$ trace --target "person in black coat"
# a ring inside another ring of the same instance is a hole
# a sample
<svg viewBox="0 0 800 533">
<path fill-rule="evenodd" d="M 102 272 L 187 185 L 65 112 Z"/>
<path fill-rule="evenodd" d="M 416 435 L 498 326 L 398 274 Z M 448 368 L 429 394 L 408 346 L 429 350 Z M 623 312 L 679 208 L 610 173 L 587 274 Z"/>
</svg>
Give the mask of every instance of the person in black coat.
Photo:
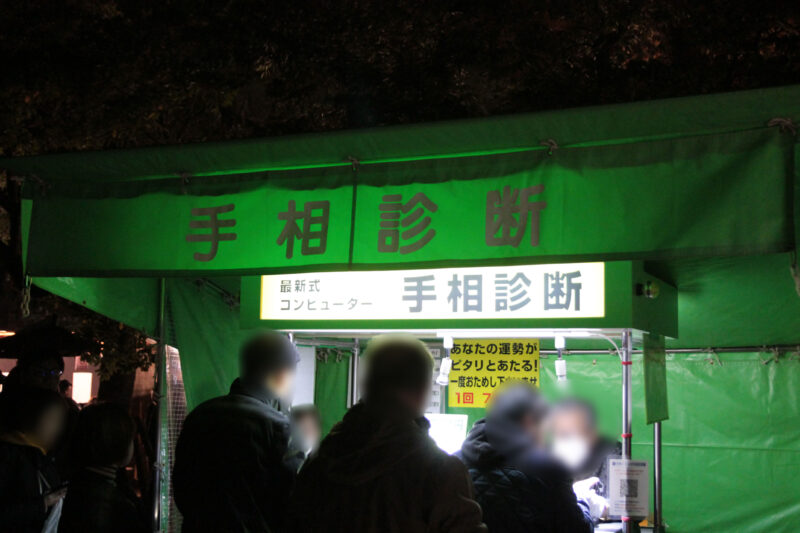
<svg viewBox="0 0 800 533">
<path fill-rule="evenodd" d="M 65 421 L 66 407 L 58 392 L 43 389 L 19 387 L 3 393 L 4 413 L 0 435 L 0 533 L 40 533 L 48 517 L 57 521 L 61 502 L 67 490 L 60 486 L 60 477 L 53 461 L 46 453 L 57 441 Z"/>
<path fill-rule="evenodd" d="M 573 490 L 571 477 L 566 468 L 546 454 L 543 447 L 541 426 L 547 410 L 546 402 L 534 388 L 524 384 L 515 384 L 498 393 L 490 406 L 486 417 L 476 422 L 457 456 L 465 462 L 474 485 L 477 499 L 483 510 L 485 523 L 491 533 L 592 533 L 593 523 L 587 503 L 577 500 Z"/>
<path fill-rule="evenodd" d="M 124 407 L 111 404 L 101 403 L 87 406 L 80 412 L 72 446 L 74 464 L 79 468 L 72 478 L 59 525 L 59 533 L 145 533 L 150 531 L 144 516 L 141 503 L 129 488 L 122 469 L 132 460 L 135 423 Z"/>
<path fill-rule="evenodd" d="M 196 408 L 186 418 L 177 444 L 173 476 L 175 502 L 183 516 L 184 533 L 205 532 L 284 532 L 289 496 L 304 457 L 301 444 L 293 439 L 284 401 L 290 393 L 298 357 L 297 351 L 287 338 L 276 333 L 263 333 L 244 344 L 241 354 L 241 377 L 233 382 L 228 395 L 209 400 Z"/>
<path fill-rule="evenodd" d="M 486 533 L 479 505 L 474 501 L 470 480 L 463 464 L 437 447 L 428 434 L 430 425 L 423 415 L 428 402 L 433 373 L 433 357 L 421 341 L 405 335 L 383 335 L 371 340 L 364 355 L 363 397 L 331 431 L 301 470 L 291 502 L 290 522 L 294 533 Z"/>
</svg>

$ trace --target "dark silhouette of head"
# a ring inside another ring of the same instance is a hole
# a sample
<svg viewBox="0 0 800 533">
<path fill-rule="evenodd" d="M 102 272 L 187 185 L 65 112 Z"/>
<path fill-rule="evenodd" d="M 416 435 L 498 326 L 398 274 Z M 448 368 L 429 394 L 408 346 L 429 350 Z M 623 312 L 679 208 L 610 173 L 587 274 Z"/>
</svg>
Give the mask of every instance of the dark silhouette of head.
<svg viewBox="0 0 800 533">
<path fill-rule="evenodd" d="M 125 408 L 119 405 L 110 403 L 95 403 L 81 409 L 72 442 L 73 455 L 77 464 L 84 467 L 95 466 L 114 466 L 121 467 L 127 465 L 131 460 L 133 453 L 133 441 L 136 429 L 135 423 Z"/>
<path fill-rule="evenodd" d="M 240 355 L 240 378 L 247 383 L 267 388 L 276 395 L 284 399 L 290 396 L 299 355 L 294 345 L 286 336 L 276 332 L 267 331 L 258 333 L 243 344 Z"/>
<path fill-rule="evenodd" d="M 16 377 L 16 381 L 20 386 L 27 387 L 34 387 L 46 389 L 54 391 L 58 391 L 59 383 L 64 370 L 64 363 L 63 358 L 56 354 L 45 352 L 33 352 L 20 357 L 15 368 Z"/>
<path fill-rule="evenodd" d="M 519 439 L 520 443 L 514 443 L 514 446 L 520 446 L 523 440 L 538 447 L 543 445 L 543 435 L 542 426 L 549 410 L 549 406 L 546 400 L 537 389 L 529 384 L 520 382 L 512 382 L 501 388 L 494 395 L 488 407 L 486 419 L 490 438 L 494 435 L 498 435 L 505 439 L 513 435 L 515 440 Z"/>
<path fill-rule="evenodd" d="M 424 343 L 410 335 L 383 335 L 373 338 L 367 347 L 365 354 L 366 372 L 363 383 L 366 401 L 377 401 L 390 400 L 401 403 L 419 415 L 423 413 L 428 400 L 433 375 L 433 358 Z"/>
</svg>

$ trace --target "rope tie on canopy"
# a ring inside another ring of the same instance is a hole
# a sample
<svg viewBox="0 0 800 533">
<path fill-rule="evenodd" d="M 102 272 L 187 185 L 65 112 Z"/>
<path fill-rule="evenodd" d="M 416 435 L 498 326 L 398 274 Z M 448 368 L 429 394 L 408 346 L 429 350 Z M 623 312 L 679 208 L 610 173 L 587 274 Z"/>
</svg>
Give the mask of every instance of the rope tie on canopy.
<svg viewBox="0 0 800 533">
<path fill-rule="evenodd" d="M 546 147 L 547 149 L 548 156 L 552 156 L 555 150 L 559 149 L 558 143 L 554 139 L 551 138 L 544 140 L 539 143 L 542 146 Z"/>
<path fill-rule="evenodd" d="M 778 127 L 781 133 L 789 133 L 796 136 L 798 130 L 798 126 L 791 118 L 785 117 L 775 117 L 768 121 L 767 126 L 770 127 Z"/>
<path fill-rule="evenodd" d="M 22 293 L 22 297 L 20 305 L 21 313 L 23 318 L 28 318 L 30 315 L 30 308 L 31 292 L 32 280 L 31 276 L 27 275 L 25 277 L 24 287 Z"/>
<path fill-rule="evenodd" d="M 187 172 L 180 172 L 178 175 L 180 180 L 182 193 L 185 195 L 187 194 L 187 188 L 190 183 L 190 174 Z"/>
<path fill-rule="evenodd" d="M 360 161 L 356 158 L 352 156 L 348 156 L 346 159 L 351 165 L 353 172 L 357 172 L 360 166 Z"/>
</svg>

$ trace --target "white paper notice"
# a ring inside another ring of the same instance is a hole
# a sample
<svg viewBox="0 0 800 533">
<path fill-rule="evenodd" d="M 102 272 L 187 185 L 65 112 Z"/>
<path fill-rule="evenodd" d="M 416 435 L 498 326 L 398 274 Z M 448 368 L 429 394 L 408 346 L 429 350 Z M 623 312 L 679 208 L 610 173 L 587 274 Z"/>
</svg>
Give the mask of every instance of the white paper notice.
<svg viewBox="0 0 800 533">
<path fill-rule="evenodd" d="M 609 458 L 609 516 L 647 517 L 649 511 L 649 474 L 647 461 L 636 461 L 617 458 Z"/>
<path fill-rule="evenodd" d="M 468 415 L 450 414 L 426 413 L 425 416 L 431 424 L 429 435 L 441 449 L 451 455 L 461 449 L 462 444 L 466 437 L 467 431 Z"/>
</svg>

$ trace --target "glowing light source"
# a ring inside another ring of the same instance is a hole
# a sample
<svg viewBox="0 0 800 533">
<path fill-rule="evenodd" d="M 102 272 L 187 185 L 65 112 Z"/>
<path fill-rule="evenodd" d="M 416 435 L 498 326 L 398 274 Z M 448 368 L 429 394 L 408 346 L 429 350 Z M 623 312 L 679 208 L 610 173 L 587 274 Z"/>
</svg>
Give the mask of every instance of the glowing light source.
<svg viewBox="0 0 800 533">
<path fill-rule="evenodd" d="M 92 397 L 92 388 L 93 374 L 90 372 L 73 372 L 72 394 L 72 398 L 76 403 L 83 404 L 88 403 Z"/>
</svg>

